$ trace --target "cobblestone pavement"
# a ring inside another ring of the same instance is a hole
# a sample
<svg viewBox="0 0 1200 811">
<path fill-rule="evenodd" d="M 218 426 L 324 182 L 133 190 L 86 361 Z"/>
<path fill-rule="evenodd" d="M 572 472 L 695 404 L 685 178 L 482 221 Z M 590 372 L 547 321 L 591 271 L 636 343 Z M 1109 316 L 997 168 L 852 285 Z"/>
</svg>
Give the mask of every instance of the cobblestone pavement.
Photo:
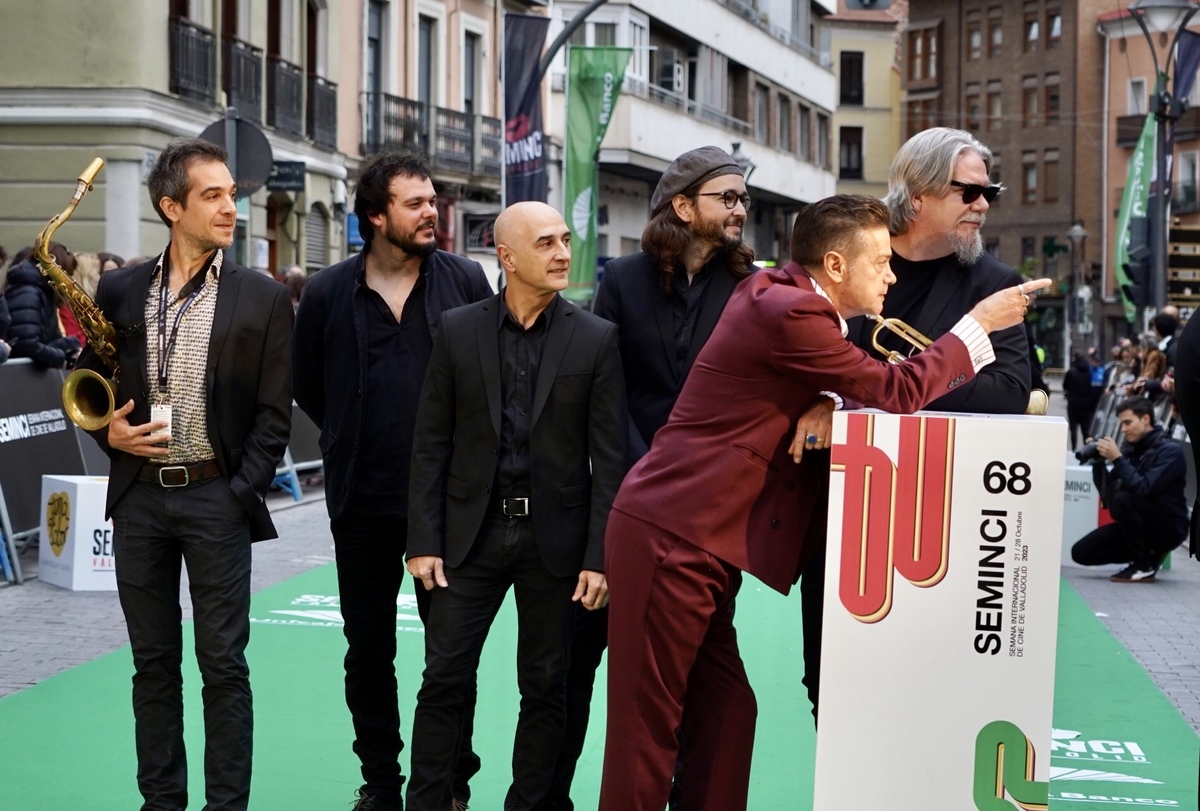
<svg viewBox="0 0 1200 811">
<path fill-rule="evenodd" d="M 1065 576 L 1101 620 L 1128 649 L 1196 731 L 1200 733 L 1200 626 L 1192 614 L 1200 588 L 1200 563 L 1178 550 L 1173 556 L 1172 567 L 1151 584 L 1114 584 L 1107 579 L 1108 572 L 1064 568 Z M 69 592 L 37 581 L 36 544 L 20 558 L 29 580 L 22 586 L 0 585 L 0 697 L 19 691 L 64 670 L 99 657 L 128 643 L 116 593 Z M 272 495 L 270 500 L 280 539 L 255 544 L 252 589 L 256 592 L 334 559 L 324 502 L 319 489 L 306 488 L 304 500 L 295 503 L 285 494 Z M 1061 416 L 1066 412 L 1058 382 L 1053 380 L 1050 413 Z M 191 615 L 184 588 L 185 617 Z"/>
</svg>

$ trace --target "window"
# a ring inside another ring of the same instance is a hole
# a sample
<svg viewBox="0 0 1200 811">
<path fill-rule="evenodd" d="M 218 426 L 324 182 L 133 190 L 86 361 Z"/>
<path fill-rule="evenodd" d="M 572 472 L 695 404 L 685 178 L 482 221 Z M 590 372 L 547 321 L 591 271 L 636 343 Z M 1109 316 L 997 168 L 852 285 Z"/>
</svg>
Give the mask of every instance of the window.
<svg viewBox="0 0 1200 811">
<path fill-rule="evenodd" d="M 964 102 L 964 127 L 968 130 L 976 133 L 980 131 L 982 120 L 982 105 L 979 82 L 966 84 Z"/>
<path fill-rule="evenodd" d="M 383 37 L 385 10 L 384 3 L 373 0 L 368 5 L 368 20 L 365 53 L 365 82 L 366 100 L 365 119 L 366 141 L 378 144 L 381 140 L 382 107 L 384 46 Z"/>
<path fill-rule="evenodd" d="M 418 19 L 418 74 L 417 78 L 418 100 L 427 105 L 436 104 L 435 89 L 437 22 L 434 18 L 421 15 Z"/>
<path fill-rule="evenodd" d="M 1035 16 L 1033 17 L 1026 17 L 1024 25 L 1025 34 L 1024 41 L 1024 52 L 1036 52 L 1039 47 L 1041 32 L 1040 20 Z"/>
<path fill-rule="evenodd" d="M 966 31 L 967 57 L 968 61 L 977 61 L 983 58 L 983 34 L 982 23 L 979 10 L 975 10 L 967 13 Z"/>
<path fill-rule="evenodd" d="M 464 35 L 463 48 L 463 112 L 469 115 L 474 115 L 478 109 L 479 73 L 481 45 L 482 39 L 479 34 L 468 32 Z"/>
<path fill-rule="evenodd" d="M 1146 82 L 1144 78 L 1134 78 L 1129 80 L 1128 91 L 1128 115 L 1143 115 L 1147 113 Z"/>
<path fill-rule="evenodd" d="M 1044 111 L 1045 117 L 1045 124 L 1049 126 L 1058 125 L 1060 117 L 1060 73 L 1048 73 L 1045 77 L 1045 107 Z"/>
<path fill-rule="evenodd" d="M 925 98 L 927 99 L 911 100 L 906 103 L 905 118 L 906 124 L 905 139 L 910 138 L 917 133 L 936 125 L 935 116 L 935 98 Z"/>
<path fill-rule="evenodd" d="M 839 178 L 845 180 L 863 180 L 863 131 L 861 127 L 841 127 L 839 133 Z"/>
<path fill-rule="evenodd" d="M 998 130 L 1002 125 L 1002 84 L 999 80 L 988 81 L 987 90 L 987 128 L 991 131 Z"/>
<path fill-rule="evenodd" d="M 1036 260 L 1036 237 L 1030 236 L 1023 236 L 1021 239 L 1021 262 L 1023 266 L 1029 260 Z"/>
<path fill-rule="evenodd" d="M 847 105 L 861 106 L 864 102 L 864 53 L 855 51 L 843 51 L 840 56 L 840 104 Z"/>
<path fill-rule="evenodd" d="M 917 82 L 936 79 L 938 75 L 937 64 L 938 36 L 936 26 L 912 31 L 908 35 L 908 77 L 910 81 Z"/>
<path fill-rule="evenodd" d="M 999 6 L 991 6 L 988 13 L 988 31 L 989 57 L 995 58 L 1003 54 L 1003 8 Z"/>
<path fill-rule="evenodd" d="M 991 167 L 989 173 L 989 182 L 994 185 L 1001 185 L 1001 156 L 999 152 L 993 152 Z M 989 205 L 993 208 L 1001 205 L 1005 195 L 1001 194 Z"/>
<path fill-rule="evenodd" d="M 780 95 L 778 99 L 778 148 L 791 153 L 794 148 L 792 134 L 792 113 L 791 102 L 788 97 Z"/>
<path fill-rule="evenodd" d="M 812 125 L 811 118 L 811 110 L 807 106 L 799 105 L 798 146 L 798 154 L 802 159 L 812 161 L 812 153 L 811 130 Z"/>
<path fill-rule="evenodd" d="M 1043 182 L 1044 187 L 1043 198 L 1045 202 L 1057 202 L 1059 198 L 1059 149 L 1047 149 L 1044 154 L 1044 161 Z"/>
<path fill-rule="evenodd" d="M 1000 239 L 995 237 L 984 240 L 984 251 L 999 260 L 1000 244 Z"/>
<path fill-rule="evenodd" d="M 1052 49 L 1057 48 L 1061 45 L 1062 37 L 1062 15 L 1060 11 L 1049 11 L 1047 15 L 1047 49 Z"/>
<path fill-rule="evenodd" d="M 1038 126 L 1040 106 L 1041 105 L 1037 76 L 1024 76 L 1022 82 L 1022 128 L 1032 128 Z"/>
<path fill-rule="evenodd" d="M 817 114 L 817 166 L 824 168 L 828 168 L 830 164 L 830 121 L 828 116 L 823 114 Z"/>
<path fill-rule="evenodd" d="M 1038 184 L 1037 153 L 1033 151 L 1022 152 L 1022 203 L 1036 203 L 1038 196 Z"/>
<path fill-rule="evenodd" d="M 755 95 L 755 138 L 764 143 L 770 143 L 769 122 L 769 110 L 770 90 L 766 85 L 757 84 Z"/>
<path fill-rule="evenodd" d="M 606 23 L 598 22 L 593 25 L 594 34 L 593 45 L 596 47 L 612 47 L 617 45 L 617 23 Z"/>
</svg>

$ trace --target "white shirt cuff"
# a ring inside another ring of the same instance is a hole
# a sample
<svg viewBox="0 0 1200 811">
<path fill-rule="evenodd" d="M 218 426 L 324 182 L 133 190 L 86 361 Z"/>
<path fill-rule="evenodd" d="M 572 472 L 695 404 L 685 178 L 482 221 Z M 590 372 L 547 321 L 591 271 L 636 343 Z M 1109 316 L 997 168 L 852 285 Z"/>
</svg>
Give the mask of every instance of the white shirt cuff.
<svg viewBox="0 0 1200 811">
<path fill-rule="evenodd" d="M 949 331 L 962 340 L 968 350 L 973 368 L 976 373 L 983 367 L 995 361 L 995 356 L 992 344 L 988 335 L 975 319 L 969 315 L 964 315 L 960 321 Z"/>
<path fill-rule="evenodd" d="M 828 391 L 820 391 L 819 395 L 827 397 L 833 401 L 835 406 L 834 411 L 841 410 L 844 408 L 844 401 L 838 394 Z"/>
</svg>

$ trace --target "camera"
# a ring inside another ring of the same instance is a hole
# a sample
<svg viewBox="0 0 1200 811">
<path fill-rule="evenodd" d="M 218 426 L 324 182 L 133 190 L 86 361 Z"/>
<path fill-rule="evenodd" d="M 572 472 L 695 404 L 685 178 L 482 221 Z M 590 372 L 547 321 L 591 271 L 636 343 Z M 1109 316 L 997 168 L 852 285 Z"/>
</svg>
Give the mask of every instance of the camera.
<svg viewBox="0 0 1200 811">
<path fill-rule="evenodd" d="M 1075 456 L 1079 463 L 1083 463 L 1095 461 L 1099 458 L 1098 443 L 1094 441 L 1087 443 L 1075 451 Z"/>
</svg>

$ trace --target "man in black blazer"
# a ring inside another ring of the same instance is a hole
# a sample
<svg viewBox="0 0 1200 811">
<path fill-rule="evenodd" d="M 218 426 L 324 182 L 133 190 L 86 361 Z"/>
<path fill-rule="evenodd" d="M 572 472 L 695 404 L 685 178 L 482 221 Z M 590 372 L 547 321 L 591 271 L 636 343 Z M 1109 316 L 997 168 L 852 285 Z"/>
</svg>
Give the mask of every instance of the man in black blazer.
<svg viewBox="0 0 1200 811">
<path fill-rule="evenodd" d="M 91 434 L 112 459 L 106 511 L 113 521 L 117 584 L 134 658 L 133 702 L 139 785 L 147 809 L 181 809 L 187 806 L 187 768 L 184 750 L 179 589 L 181 563 L 186 563 L 194 612 L 196 654 L 204 684 L 206 809 L 246 810 L 250 791 L 253 717 L 249 673 L 244 653 L 249 636 L 251 542 L 277 537 L 264 498 L 289 439 L 291 406 L 290 342 L 293 313 L 286 287 L 224 258 L 236 225 L 235 186 L 222 148 L 193 138 L 170 142 L 149 174 L 148 184 L 154 208 L 171 230 L 171 243 L 155 261 L 103 274 L 95 301 L 119 333 L 117 408 L 108 427 Z M 78 365 L 108 374 L 108 370 L 89 346 Z"/>
<path fill-rule="evenodd" d="M 416 411 L 437 326 L 444 311 L 490 297 L 493 292 L 479 264 L 436 248 L 437 196 L 424 158 L 411 153 L 383 153 L 362 165 L 354 196 L 364 251 L 317 273 L 306 284 L 297 314 L 293 347 L 296 401 L 320 428 L 327 508 L 333 533 L 344 634 L 347 640 L 345 694 L 354 729 L 353 749 L 360 761 L 363 781 L 355 809 L 397 811 L 402 807 L 401 741 L 396 671 L 396 605 L 405 567 L 408 484 Z M 465 803 L 469 798 L 469 780 L 479 769 L 467 727 L 453 796 Z M 428 615 L 429 593 L 417 586 L 417 611 L 424 622 Z"/>
<path fill-rule="evenodd" d="M 691 366 L 711 334 L 735 286 L 753 270 L 754 251 L 741 239 L 749 202 L 742 170 L 727 152 L 715 146 L 705 146 L 683 153 L 665 170 L 651 198 L 651 218 L 642 234 L 642 251 L 606 263 L 592 311 L 617 325 L 629 414 L 629 466 L 646 454 L 655 433 L 665 424 Z M 596 611 L 577 610 L 567 693 L 567 727 L 559 754 L 554 785 L 544 804 L 545 811 L 571 811 L 570 787 L 585 741 L 596 672 L 607 646 L 608 608 Z"/>
<path fill-rule="evenodd" d="M 446 313 L 436 338 L 418 412 L 410 480 L 408 568 L 433 594 L 426 630 L 426 666 L 415 712 L 408 811 L 449 810 L 464 710 L 488 630 L 510 586 L 515 590 L 519 628 L 517 675 L 522 698 L 514 745 L 513 779 L 503 806 L 508 811 L 539 808 L 550 786 L 564 726 L 564 688 L 569 655 L 573 601 L 595 610 L 607 602 L 603 541 L 608 512 L 626 467 L 625 401 L 615 327 L 567 302 L 558 293 L 567 286 L 571 235 L 559 214 L 543 203 L 519 203 L 504 211 L 495 224 L 497 252 L 508 282 L 503 292 L 491 299 Z"/>
</svg>

